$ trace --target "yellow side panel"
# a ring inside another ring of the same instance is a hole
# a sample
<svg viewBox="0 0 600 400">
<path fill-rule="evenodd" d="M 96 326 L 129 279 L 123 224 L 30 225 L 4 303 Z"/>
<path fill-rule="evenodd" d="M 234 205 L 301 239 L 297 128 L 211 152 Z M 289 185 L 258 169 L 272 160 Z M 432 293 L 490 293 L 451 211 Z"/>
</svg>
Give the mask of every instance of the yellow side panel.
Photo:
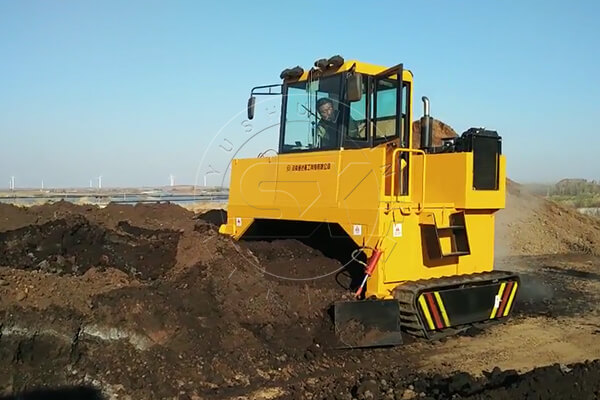
<svg viewBox="0 0 600 400">
<path fill-rule="evenodd" d="M 363 209 L 368 208 L 375 211 L 379 205 L 379 194 L 383 178 L 381 162 L 383 154 L 382 148 L 375 151 L 371 149 L 363 149 L 361 150 L 346 150 L 341 152 L 341 162 L 342 168 L 340 168 L 338 178 L 338 204 L 342 210 Z"/>
<path fill-rule="evenodd" d="M 276 209 L 274 204 L 275 196 L 275 192 L 271 187 L 277 178 L 277 158 L 271 157 L 258 159 L 237 159 L 233 160 L 232 169 L 232 175 L 230 189 L 230 205 L 240 205 L 242 204 L 255 207 L 258 213 L 267 212 L 267 215 L 274 215 L 268 212 Z"/>
<path fill-rule="evenodd" d="M 336 191 L 330 189 L 336 186 L 339 164 L 339 158 L 336 152 L 323 152 L 298 155 L 296 154 L 270 158 L 234 160 L 230 192 L 230 210 L 239 207 L 252 208 L 251 215 L 255 218 L 279 218 L 297 220 L 303 220 L 317 212 L 316 208 L 334 208 L 336 204 Z"/>
<path fill-rule="evenodd" d="M 425 203 L 453 203 L 458 209 L 502 209 L 505 205 L 505 189 L 506 185 L 505 166 L 505 157 L 500 155 L 499 180 L 499 190 L 474 190 L 473 185 L 473 153 L 466 152 L 462 153 L 444 153 L 427 155 L 426 176 L 426 188 Z"/>
<path fill-rule="evenodd" d="M 467 175 L 467 188 L 466 197 L 464 205 L 456 205 L 460 208 L 481 209 L 503 209 L 505 206 L 505 200 L 506 182 L 505 167 L 506 161 L 505 156 L 500 156 L 499 163 L 499 185 L 498 190 L 473 190 L 473 184 L 472 169 Z M 467 156 L 467 165 L 472 167 L 473 153 L 465 153 Z"/>
<path fill-rule="evenodd" d="M 471 254 L 459 257 L 457 274 L 467 274 L 490 271 L 493 269 L 494 255 L 494 223 L 495 217 L 493 213 L 489 211 L 480 211 L 467 211 L 465 215 L 465 219 Z"/>
<path fill-rule="evenodd" d="M 381 245 L 383 255 L 367 289 L 367 295 L 373 294 L 382 297 L 390 296 L 390 291 L 401 282 L 491 271 L 493 267 L 493 254 L 494 215 L 492 210 L 474 210 L 465 212 L 465 221 L 471 254 L 463 256 L 457 256 L 438 259 L 430 259 L 426 243 L 423 239 L 421 228 L 421 218 L 415 212 L 405 216 L 400 210 L 396 209 L 388 213 L 382 211 L 380 218 L 384 230 L 380 234 L 385 237 Z M 429 209 L 426 211 L 435 215 L 435 220 L 439 227 L 449 226 L 450 222 L 450 215 L 461 211 L 451 208 Z M 447 248 L 443 248 L 444 252 L 450 252 L 450 244 L 448 239 Z"/>
<path fill-rule="evenodd" d="M 427 279 L 455 275 L 457 271 L 457 260 L 453 259 L 440 261 L 436 260 L 427 260 L 427 254 L 422 241 L 420 222 L 418 214 L 404 215 L 396 211 L 382 216 L 385 222 L 383 227 L 386 227 L 385 236 L 382 246 L 384 254 L 379 264 L 380 271 L 383 271 L 382 281 L 386 284 L 423 279 Z M 401 224 L 401 236 L 394 235 L 394 229 L 397 224 Z"/>
<path fill-rule="evenodd" d="M 467 180 L 467 160 L 463 153 L 451 153 L 433 154 L 426 156 L 425 202 L 426 203 L 450 203 L 457 204 L 464 203 L 466 194 Z"/>
<path fill-rule="evenodd" d="M 379 200 L 381 184 L 381 166 L 385 148 L 286 154 L 271 158 L 245 159 L 233 160 L 227 227 L 223 228 L 223 232 L 239 237 L 253 220 L 258 218 L 310 221 L 335 222 L 340 224 L 358 244 L 375 243 L 376 239 L 369 237 L 377 232 Z"/>
</svg>

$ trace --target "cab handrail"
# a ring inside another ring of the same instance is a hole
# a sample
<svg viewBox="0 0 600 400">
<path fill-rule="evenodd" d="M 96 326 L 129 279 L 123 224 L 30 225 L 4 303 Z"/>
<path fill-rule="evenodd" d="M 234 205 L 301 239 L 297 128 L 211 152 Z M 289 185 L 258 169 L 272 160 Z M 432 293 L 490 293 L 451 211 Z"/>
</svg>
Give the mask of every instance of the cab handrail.
<svg viewBox="0 0 600 400">
<path fill-rule="evenodd" d="M 421 200 L 419 203 L 421 209 L 424 205 L 425 195 L 425 188 L 426 166 L 426 153 L 422 150 L 418 149 L 402 148 L 398 148 L 393 151 L 392 156 L 392 181 L 391 192 L 393 197 L 395 195 L 398 184 L 398 166 L 399 162 L 396 162 L 397 157 L 399 158 L 399 153 L 409 153 L 418 154 L 422 155 L 423 163 L 421 182 Z M 409 195 L 410 193 L 410 182 L 409 184 Z"/>
</svg>

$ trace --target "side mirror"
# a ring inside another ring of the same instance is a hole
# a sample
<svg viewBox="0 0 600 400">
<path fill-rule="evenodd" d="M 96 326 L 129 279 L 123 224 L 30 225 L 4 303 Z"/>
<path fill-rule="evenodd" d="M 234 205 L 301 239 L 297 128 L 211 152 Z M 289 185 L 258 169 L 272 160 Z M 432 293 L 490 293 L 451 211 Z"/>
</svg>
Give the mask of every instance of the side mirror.
<svg viewBox="0 0 600 400">
<path fill-rule="evenodd" d="M 247 115 L 249 120 L 252 120 L 254 116 L 255 104 L 256 98 L 253 96 L 251 96 L 248 101 L 247 110 Z"/>
<path fill-rule="evenodd" d="M 363 81 L 361 73 L 354 73 L 349 75 L 347 79 L 347 87 L 346 100 L 349 102 L 354 102 L 358 101 L 362 98 L 363 90 Z"/>
</svg>

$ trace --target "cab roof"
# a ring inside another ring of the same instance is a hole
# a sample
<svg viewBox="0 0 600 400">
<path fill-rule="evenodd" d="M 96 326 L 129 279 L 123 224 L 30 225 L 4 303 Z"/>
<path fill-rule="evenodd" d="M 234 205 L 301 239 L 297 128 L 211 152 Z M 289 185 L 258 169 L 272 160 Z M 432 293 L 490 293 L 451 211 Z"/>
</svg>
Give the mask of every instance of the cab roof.
<svg viewBox="0 0 600 400">
<path fill-rule="evenodd" d="M 357 60 L 348 60 L 343 62 L 343 64 L 337 68 L 329 68 L 324 70 L 314 67 L 308 70 L 304 70 L 300 77 L 296 79 L 283 79 L 287 82 L 302 81 L 308 80 L 309 74 L 318 74 L 318 76 L 327 76 L 342 72 L 350 71 L 354 67 L 356 72 L 367 75 L 376 75 L 390 68 L 391 67 L 382 66 L 364 62 Z M 403 72 L 403 81 L 412 81 L 413 75 L 410 70 L 404 69 Z"/>
</svg>

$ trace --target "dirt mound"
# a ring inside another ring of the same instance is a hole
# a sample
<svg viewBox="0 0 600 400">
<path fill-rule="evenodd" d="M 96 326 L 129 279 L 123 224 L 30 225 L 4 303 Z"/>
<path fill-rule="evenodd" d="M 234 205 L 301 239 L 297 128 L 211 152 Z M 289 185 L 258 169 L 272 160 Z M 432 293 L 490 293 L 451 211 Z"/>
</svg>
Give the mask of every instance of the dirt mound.
<svg viewBox="0 0 600 400">
<path fill-rule="evenodd" d="M 483 399 L 506 400 L 520 398 L 551 399 L 596 399 L 600 392 L 600 360 L 572 365 L 555 365 L 535 369 L 523 375 L 514 370 L 502 370 L 496 368 L 478 378 L 466 373 L 456 373 L 446 377 L 439 375 L 428 376 L 408 374 L 401 371 L 381 372 L 377 371 L 369 372 L 352 382 L 324 378 L 309 385 L 304 385 L 301 390 L 310 398 L 361 399 L 428 399 L 432 400 L 461 399 Z"/>
<path fill-rule="evenodd" d="M 522 186 L 508 179 L 507 184 L 507 191 L 506 208 L 498 212 L 496 223 L 496 252 L 498 256 L 513 255 L 532 255 L 577 253 L 600 254 L 600 220 L 589 216 L 582 215 L 574 209 L 564 207 L 541 197 L 527 192 Z"/>
<path fill-rule="evenodd" d="M 27 208 L 23 207 L 19 207 L 11 204 L 0 203 L 0 231 L 16 229 L 20 227 L 26 226 L 37 222 L 36 216 L 31 213 L 29 213 Z"/>
<path fill-rule="evenodd" d="M 64 387 L 52 389 L 43 389 L 26 392 L 15 396 L 0 397 L 0 400 L 49 400 L 53 399 L 70 400 L 103 400 L 102 392 L 95 388 L 83 386 L 75 386 L 73 387 Z"/>
<path fill-rule="evenodd" d="M 93 223 L 78 214 L 69 217 L 54 220 L 38 225 L 30 225 L 22 228 L 0 233 L 0 266 L 14 266 L 25 269 L 36 269 L 56 273 L 65 273 L 82 274 L 94 267 L 110 267 L 122 270 L 136 277 L 155 279 L 175 264 L 176 251 L 180 233 L 166 230 L 150 230 L 130 225 L 126 220 L 118 223 L 118 230 L 109 230 Z"/>
<path fill-rule="evenodd" d="M 92 374 L 104 382 L 122 382 L 129 392 L 142 388 L 140 398 L 150 398 L 149 393 L 178 393 L 177 382 L 187 382 L 192 372 L 204 382 L 198 390 L 205 391 L 214 385 L 227 386 L 247 385 L 248 377 L 267 382 L 267 376 L 256 376 L 256 367 L 262 364 L 266 372 L 287 360 L 314 358 L 331 339 L 324 325 L 328 305 L 340 297 L 345 290 L 334 282 L 313 279 L 313 274 L 340 270 L 339 263 L 296 241 L 237 243 L 217 233 L 217 227 L 184 210 L 171 213 L 169 207 L 144 206 L 110 206 L 105 209 L 64 204 L 28 209 L 5 207 L 3 213 L 16 217 L 0 228 L 0 289 L 0 304 L 6 313 L 0 320 L 0 348 L 6 352 L 4 371 L 13 371 L 12 362 L 22 360 L 25 353 L 34 354 L 46 347 L 58 349 L 56 372 L 73 363 L 73 357 L 63 354 L 77 352 L 77 372 L 67 378 L 59 373 L 39 378 L 44 382 L 80 384 L 86 375 Z M 12 389 L 20 389 L 27 379 L 35 379 L 40 363 L 24 358 L 30 372 L 20 370 L 22 380 L 14 381 Z M 4 386 L 15 377 L 0 375 L 0 391 Z M 47 318 L 35 317 L 41 309 Z"/>
<path fill-rule="evenodd" d="M 110 206 L 102 208 L 57 204 L 28 208 L 0 207 L 0 307 L 0 393 L 10 394 L 38 386 L 62 386 L 99 387 L 108 398 L 148 399 L 153 398 L 311 398 L 405 398 L 422 393 L 431 398 L 478 396 L 498 390 L 517 390 L 525 375 L 496 371 L 493 378 L 458 374 L 439 376 L 408 373 L 446 348 L 441 344 L 415 342 L 396 349 L 335 351 L 327 306 L 348 296 L 348 277 L 343 275 L 343 262 L 297 240 L 236 242 L 217 233 L 221 211 L 202 218 L 173 205 Z M 545 297 L 534 296 L 539 287 L 522 280 L 528 294 L 525 311 L 544 319 L 543 309 L 553 307 L 552 319 L 584 313 L 588 323 L 599 301 L 591 295 L 573 300 L 579 290 L 598 294 L 597 275 L 580 273 L 550 260 L 541 260 L 534 275 L 556 283 L 540 290 Z M 468 345 L 451 359 L 460 342 L 449 342 L 443 358 L 451 366 L 473 354 L 489 353 L 489 347 L 516 337 L 506 333 L 486 339 L 485 332 L 463 340 L 481 340 L 483 345 Z M 500 365 L 488 354 L 483 361 L 459 364 L 471 373 L 480 366 Z M 591 336 L 589 325 L 576 327 Z M 530 388 L 528 393 L 536 393 L 543 383 Z M 549 372 L 538 379 L 556 379 Z M 583 372 L 574 379 L 587 379 Z M 515 378 L 509 383 L 500 376 Z M 518 345 L 521 353 L 528 343 Z"/>
<path fill-rule="evenodd" d="M 442 146 L 442 139 L 455 137 L 458 136 L 454 129 L 448 125 L 438 120 L 433 119 L 432 134 L 432 142 L 433 146 Z M 421 125 L 420 120 L 413 121 L 413 146 L 417 148 L 420 147 L 421 133 Z"/>
<path fill-rule="evenodd" d="M 97 224 L 110 228 L 115 228 L 118 223 L 125 221 L 137 226 L 152 229 L 169 229 L 174 230 L 189 229 L 193 224 L 193 213 L 179 206 L 167 203 L 155 204 L 143 204 L 129 205 L 112 203 L 103 208 L 92 205 L 78 205 L 64 201 L 28 207 L 21 207 L 8 204 L 0 204 L 0 231 L 12 230 L 34 224 L 41 224 L 55 219 L 66 218 L 76 215 L 82 216 Z"/>
<path fill-rule="evenodd" d="M 298 282 L 304 282 L 314 287 L 323 287 L 340 288 L 333 276 L 339 272 L 343 272 L 343 265 L 337 260 L 323 256 L 321 252 L 304 244 L 298 240 L 288 239 L 286 240 L 277 240 L 270 242 L 262 241 L 244 242 L 240 244 L 257 256 L 258 264 L 265 267 L 264 272 L 271 279 L 279 280 L 281 284 L 288 284 L 297 286 Z M 349 281 L 341 286 L 348 287 Z"/>
</svg>

